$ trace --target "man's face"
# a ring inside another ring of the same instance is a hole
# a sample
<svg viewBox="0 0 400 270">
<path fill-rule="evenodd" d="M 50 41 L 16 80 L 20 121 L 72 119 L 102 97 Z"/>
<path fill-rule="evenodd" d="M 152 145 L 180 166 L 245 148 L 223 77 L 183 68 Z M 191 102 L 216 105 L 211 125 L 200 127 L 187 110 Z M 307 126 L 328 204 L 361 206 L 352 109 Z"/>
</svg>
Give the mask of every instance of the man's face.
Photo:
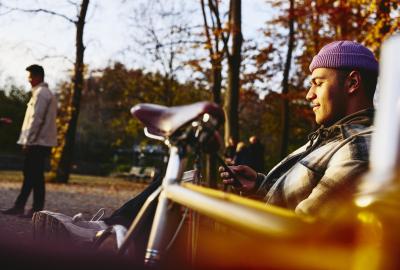
<svg viewBox="0 0 400 270">
<path fill-rule="evenodd" d="M 28 80 L 32 87 L 34 87 L 42 82 L 43 80 L 41 76 L 35 75 L 30 72 L 28 72 Z"/>
<path fill-rule="evenodd" d="M 331 125 L 346 115 L 347 99 L 346 89 L 344 89 L 344 83 L 339 72 L 333 69 L 323 68 L 317 68 L 312 72 L 311 79 L 311 86 L 306 96 L 306 99 L 311 102 L 312 108 L 315 114 L 316 123 L 318 124 L 327 126 Z"/>
</svg>

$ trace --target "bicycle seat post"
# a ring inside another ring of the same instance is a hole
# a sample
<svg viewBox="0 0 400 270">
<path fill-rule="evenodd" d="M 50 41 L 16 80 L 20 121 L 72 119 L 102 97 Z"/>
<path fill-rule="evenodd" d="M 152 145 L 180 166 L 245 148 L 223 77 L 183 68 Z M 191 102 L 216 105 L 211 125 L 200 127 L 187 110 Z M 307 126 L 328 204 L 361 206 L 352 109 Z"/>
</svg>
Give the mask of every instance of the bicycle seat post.
<svg viewBox="0 0 400 270">
<path fill-rule="evenodd" d="M 168 200 L 162 191 L 159 198 L 159 199 L 150 234 L 145 256 L 145 265 L 149 266 L 153 266 L 158 264 L 161 259 L 161 256 L 169 239 L 167 239 L 169 233 L 166 233 L 169 215 L 167 213 L 168 204 Z M 180 179 L 183 170 L 182 169 L 184 165 L 184 160 L 180 156 L 180 151 L 179 147 L 175 146 L 171 146 L 170 149 L 169 161 L 168 163 L 166 172 L 162 184 L 164 191 L 168 186 L 176 184 L 178 179 Z"/>
</svg>

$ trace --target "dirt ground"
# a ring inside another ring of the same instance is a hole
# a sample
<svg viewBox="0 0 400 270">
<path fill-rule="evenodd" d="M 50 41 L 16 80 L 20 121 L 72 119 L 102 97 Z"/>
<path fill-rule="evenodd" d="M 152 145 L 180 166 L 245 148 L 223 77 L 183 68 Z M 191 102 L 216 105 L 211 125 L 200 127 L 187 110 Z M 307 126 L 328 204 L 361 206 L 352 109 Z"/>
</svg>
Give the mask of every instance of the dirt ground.
<svg viewBox="0 0 400 270">
<path fill-rule="evenodd" d="M 110 214 L 116 209 L 143 189 L 147 185 L 144 183 L 139 183 L 124 181 L 116 181 L 115 184 L 109 182 L 102 184 L 91 183 L 89 179 L 80 183 L 62 184 L 46 183 L 46 200 L 45 209 L 50 211 L 59 212 L 72 216 L 81 212 L 85 218 L 89 219 L 101 208 L 106 208 L 106 215 Z M 32 225 L 30 219 L 14 216 L 5 215 L 0 212 L 0 234 L 4 234 L 19 241 L 32 240 Z M 0 209 L 6 209 L 12 206 L 19 192 L 22 182 L 22 175 L 17 172 L 8 173 L 0 172 Z M 26 210 L 32 206 L 32 195 L 31 195 L 26 206 Z"/>
</svg>

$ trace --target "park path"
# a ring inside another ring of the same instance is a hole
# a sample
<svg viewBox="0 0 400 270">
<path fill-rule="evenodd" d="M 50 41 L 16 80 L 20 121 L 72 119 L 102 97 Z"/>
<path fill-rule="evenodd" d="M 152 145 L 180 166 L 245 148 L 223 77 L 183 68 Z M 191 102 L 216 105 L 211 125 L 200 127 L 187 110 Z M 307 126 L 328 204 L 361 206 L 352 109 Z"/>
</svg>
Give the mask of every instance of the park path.
<svg viewBox="0 0 400 270">
<path fill-rule="evenodd" d="M 146 184 L 140 183 L 133 183 L 120 187 L 119 185 L 103 186 L 96 187 L 91 185 L 71 184 L 58 184 L 46 183 L 46 202 L 45 209 L 50 211 L 59 212 L 72 216 L 81 211 L 84 217 L 89 219 L 101 208 L 106 208 L 106 215 L 110 214 L 121 205 L 143 189 Z M 20 217 L 5 215 L 0 212 L 0 234 L 4 234 L 19 241 L 30 241 L 32 238 L 32 225 L 30 219 Z M 0 179 L 0 209 L 5 209 L 11 207 L 18 193 L 21 186 L 21 182 L 11 181 Z M 27 204 L 27 208 L 31 206 L 32 197 Z"/>
</svg>

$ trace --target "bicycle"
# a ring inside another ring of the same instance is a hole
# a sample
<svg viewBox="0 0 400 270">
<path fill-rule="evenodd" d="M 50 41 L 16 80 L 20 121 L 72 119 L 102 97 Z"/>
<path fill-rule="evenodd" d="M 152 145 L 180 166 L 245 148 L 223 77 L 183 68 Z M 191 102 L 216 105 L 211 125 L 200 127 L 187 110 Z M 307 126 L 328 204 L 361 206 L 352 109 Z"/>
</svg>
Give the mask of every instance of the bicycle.
<svg viewBox="0 0 400 270">
<path fill-rule="evenodd" d="M 170 148 L 169 159 L 164 177 L 161 186 L 150 195 L 135 218 L 125 235 L 119 226 L 112 227 L 96 240 L 95 246 L 98 247 L 114 229 L 116 233 L 118 249 L 118 254 L 125 254 L 131 241 L 135 240 L 135 235 L 140 229 L 145 218 L 149 213 L 150 207 L 158 197 L 157 205 L 144 259 L 144 264 L 150 266 L 158 264 L 162 258 L 162 254 L 171 244 L 182 226 L 188 211 L 184 212 L 177 230 L 171 241 L 169 235 L 166 231 L 169 217 L 168 212 L 168 199 L 162 195 L 162 191 L 181 182 L 189 182 L 199 183 L 200 177 L 201 157 L 202 153 L 213 153 L 218 149 L 221 143 L 220 135 L 217 131 L 224 118 L 222 109 L 214 103 L 208 102 L 201 102 L 177 107 L 167 107 L 151 104 L 139 104 L 131 109 L 132 115 L 138 118 L 145 126 L 144 131 L 146 136 L 150 138 L 162 141 Z M 187 154 L 190 149 L 195 155 L 194 170 L 183 173 L 186 162 Z"/>
</svg>

